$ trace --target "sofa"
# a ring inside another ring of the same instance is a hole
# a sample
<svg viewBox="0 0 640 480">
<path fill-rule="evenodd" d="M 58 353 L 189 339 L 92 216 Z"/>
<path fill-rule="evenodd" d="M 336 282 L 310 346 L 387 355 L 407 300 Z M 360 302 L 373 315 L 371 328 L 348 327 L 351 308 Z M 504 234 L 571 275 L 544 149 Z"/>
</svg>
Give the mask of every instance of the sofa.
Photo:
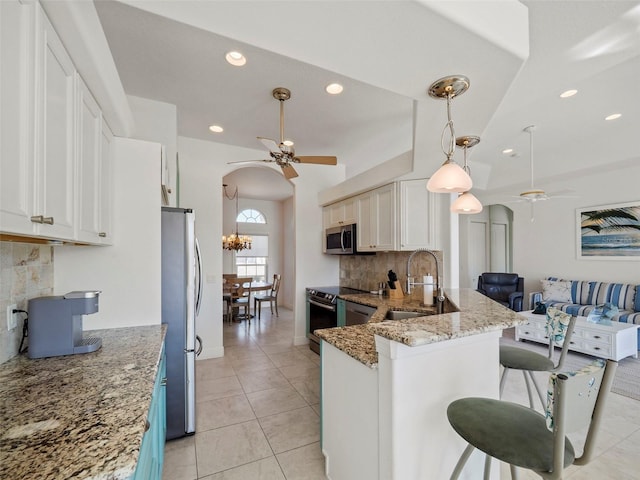
<svg viewBox="0 0 640 480">
<path fill-rule="evenodd" d="M 541 281 L 542 291 L 529 293 L 529 305 L 532 310 L 538 301 L 548 306 L 553 306 L 573 315 L 580 316 L 587 316 L 598 304 L 611 303 L 619 308 L 618 313 L 612 317 L 612 321 L 640 324 L 640 285 L 617 283 L 610 283 L 594 281 L 564 280 L 557 277 L 547 277 Z M 638 339 L 640 346 L 640 330 L 639 328 Z"/>
</svg>

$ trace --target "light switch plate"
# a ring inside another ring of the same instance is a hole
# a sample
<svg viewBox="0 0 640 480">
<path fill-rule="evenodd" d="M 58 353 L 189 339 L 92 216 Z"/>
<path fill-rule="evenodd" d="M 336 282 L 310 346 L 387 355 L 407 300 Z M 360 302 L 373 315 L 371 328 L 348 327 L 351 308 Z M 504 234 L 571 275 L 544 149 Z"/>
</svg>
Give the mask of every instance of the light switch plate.
<svg viewBox="0 0 640 480">
<path fill-rule="evenodd" d="M 7 307 L 7 329 L 10 331 L 16 328 L 17 326 L 17 312 L 13 314 L 13 310 L 17 309 L 17 304 L 12 304 Z"/>
</svg>

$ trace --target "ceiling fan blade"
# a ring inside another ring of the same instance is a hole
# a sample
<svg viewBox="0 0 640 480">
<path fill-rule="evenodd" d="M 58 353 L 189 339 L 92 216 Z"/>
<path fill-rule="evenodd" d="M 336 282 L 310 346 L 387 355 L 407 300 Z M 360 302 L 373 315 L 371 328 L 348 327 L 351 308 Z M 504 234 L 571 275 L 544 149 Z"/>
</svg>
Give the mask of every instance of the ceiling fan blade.
<svg viewBox="0 0 640 480">
<path fill-rule="evenodd" d="M 257 159 L 255 160 L 247 160 L 235 161 L 227 162 L 227 164 L 238 164 L 245 163 L 264 162 L 272 162 L 275 160 L 271 159 Z"/>
<path fill-rule="evenodd" d="M 283 174 L 284 174 L 285 178 L 289 179 L 293 178 L 298 177 L 298 175 L 296 171 L 292 165 L 288 164 L 281 166 Z"/>
<path fill-rule="evenodd" d="M 278 143 L 271 139 L 263 137 L 257 137 L 269 151 L 279 153 L 281 151 L 278 145 Z"/>
<path fill-rule="evenodd" d="M 297 156 L 299 157 L 294 157 L 294 161 L 298 163 L 320 164 L 329 165 L 337 165 L 337 157 L 333 156 Z"/>
</svg>

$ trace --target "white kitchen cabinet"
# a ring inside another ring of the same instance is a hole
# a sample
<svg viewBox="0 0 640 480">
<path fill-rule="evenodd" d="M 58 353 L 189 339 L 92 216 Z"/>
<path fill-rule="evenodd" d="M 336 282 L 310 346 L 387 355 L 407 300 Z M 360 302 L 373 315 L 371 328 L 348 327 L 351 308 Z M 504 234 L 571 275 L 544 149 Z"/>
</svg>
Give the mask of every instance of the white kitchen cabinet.
<svg viewBox="0 0 640 480">
<path fill-rule="evenodd" d="M 113 137 L 103 119 L 101 109 L 73 65 L 72 60 L 39 3 L 9 0 L 0 2 L 0 50 L 2 61 L 0 67 L 0 96 L 2 103 L 0 114 L 0 232 L 6 235 L 100 244 L 111 244 L 111 210 L 112 194 L 110 144 Z"/>
<path fill-rule="evenodd" d="M 78 110 L 76 135 L 78 156 L 77 160 L 78 166 L 76 210 L 77 214 L 76 222 L 77 228 L 76 239 L 81 242 L 107 244 L 111 243 L 111 182 L 110 178 L 111 172 L 110 145 L 113 137 L 108 127 L 104 122 L 100 108 L 82 79 L 79 75 L 77 79 L 78 93 L 77 98 Z"/>
<path fill-rule="evenodd" d="M 113 244 L 113 193 L 114 189 L 113 180 L 113 161 L 112 150 L 113 134 L 107 124 L 103 120 L 101 129 L 100 186 L 99 222 L 98 235 L 101 244 L 109 245 Z"/>
<path fill-rule="evenodd" d="M 7 0 L 0 2 L 0 100 L 1 106 L 0 111 L 0 232 L 22 235 L 33 235 L 37 226 L 30 221 L 34 206 L 33 123 L 33 101 L 34 15 L 35 7 L 33 3 Z"/>
<path fill-rule="evenodd" d="M 359 251 L 392 251 L 396 249 L 396 184 L 392 183 L 362 194 L 356 197 L 357 213 L 357 247 Z"/>
<path fill-rule="evenodd" d="M 327 206 L 323 210 L 323 224 L 324 228 L 338 227 L 339 226 L 353 224 L 357 222 L 356 207 L 356 199 L 354 196 Z"/>
<path fill-rule="evenodd" d="M 399 181 L 399 209 L 398 214 L 399 250 L 412 251 L 421 248 L 436 248 L 435 229 L 435 220 L 436 216 L 434 195 L 426 189 L 426 179 Z"/>
<path fill-rule="evenodd" d="M 36 234 L 50 238 L 74 240 L 75 150 L 75 68 L 59 37 L 41 7 L 37 4 L 35 12 L 36 16 L 35 111 L 35 206 L 30 220 L 37 224 Z"/>
<path fill-rule="evenodd" d="M 78 104 L 77 140 L 78 158 L 77 221 L 77 237 L 78 241 L 93 242 L 99 240 L 101 181 L 102 128 L 102 121 L 100 108 L 82 79 L 78 76 L 77 80 L 78 92 L 77 98 Z"/>
</svg>

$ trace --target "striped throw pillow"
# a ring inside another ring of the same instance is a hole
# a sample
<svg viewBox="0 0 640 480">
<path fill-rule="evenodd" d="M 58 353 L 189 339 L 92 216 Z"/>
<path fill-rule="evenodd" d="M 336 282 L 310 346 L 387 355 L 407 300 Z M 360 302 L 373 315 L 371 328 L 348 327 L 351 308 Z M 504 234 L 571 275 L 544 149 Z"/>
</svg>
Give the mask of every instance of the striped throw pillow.
<svg viewBox="0 0 640 480">
<path fill-rule="evenodd" d="M 573 303 L 583 305 L 589 304 L 589 298 L 591 283 L 593 282 L 587 281 L 572 281 L 572 288 L 571 290 Z"/>
<path fill-rule="evenodd" d="M 609 297 L 609 291 L 611 284 L 602 282 L 591 282 L 590 290 L 587 304 L 596 305 L 603 304 L 608 301 Z"/>
<path fill-rule="evenodd" d="M 615 305 L 622 310 L 633 310 L 636 294 L 636 286 L 629 284 L 611 284 L 609 291 L 609 302 Z"/>
</svg>

